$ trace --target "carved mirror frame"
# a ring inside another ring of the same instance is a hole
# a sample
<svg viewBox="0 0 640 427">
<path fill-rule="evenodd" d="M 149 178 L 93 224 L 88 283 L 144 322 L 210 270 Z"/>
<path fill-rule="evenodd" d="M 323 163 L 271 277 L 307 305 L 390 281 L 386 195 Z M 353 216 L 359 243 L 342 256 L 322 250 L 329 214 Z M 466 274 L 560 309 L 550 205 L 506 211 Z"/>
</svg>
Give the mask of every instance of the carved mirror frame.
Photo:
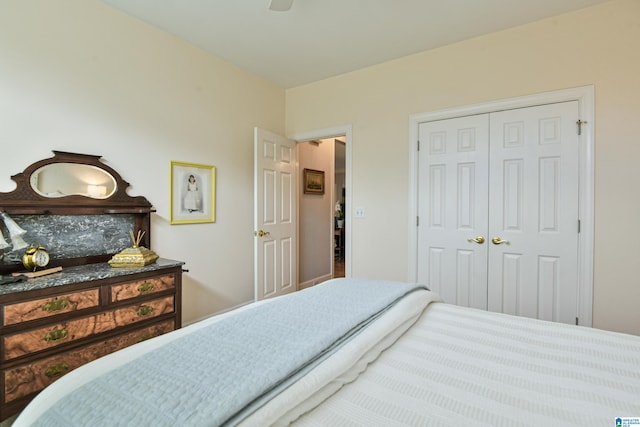
<svg viewBox="0 0 640 427">
<path fill-rule="evenodd" d="M 155 211 L 150 203 L 144 196 L 129 196 L 126 191 L 130 184 L 121 177 L 119 173 L 101 161 L 101 156 L 73 153 L 53 150 L 54 156 L 50 158 L 41 160 L 30 165 L 22 172 L 10 177 L 18 186 L 11 192 L 0 192 L 0 212 L 4 211 L 10 215 L 100 215 L 135 214 L 135 228 L 144 232 L 143 239 L 140 244 L 148 248 L 151 246 L 150 213 Z M 68 163 L 95 166 L 112 176 L 116 184 L 115 190 L 110 196 L 102 198 L 93 198 L 82 195 L 72 195 L 57 197 L 48 197 L 37 192 L 31 185 L 33 174 L 44 166 L 58 163 Z M 113 254 L 106 255 L 59 260 L 58 265 L 66 266 L 108 261 Z M 0 266 L 0 274 L 8 268 Z"/>
</svg>

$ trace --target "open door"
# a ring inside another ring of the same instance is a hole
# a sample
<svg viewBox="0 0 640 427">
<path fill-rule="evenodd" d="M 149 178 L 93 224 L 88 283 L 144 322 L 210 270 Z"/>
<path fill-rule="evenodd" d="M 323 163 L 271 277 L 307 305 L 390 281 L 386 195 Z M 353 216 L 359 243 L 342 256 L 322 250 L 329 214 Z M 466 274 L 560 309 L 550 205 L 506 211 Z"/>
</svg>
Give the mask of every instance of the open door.
<svg viewBox="0 0 640 427">
<path fill-rule="evenodd" d="M 297 191 L 295 141 L 255 127 L 254 134 L 254 286 L 256 300 L 282 295 L 297 290 Z"/>
</svg>

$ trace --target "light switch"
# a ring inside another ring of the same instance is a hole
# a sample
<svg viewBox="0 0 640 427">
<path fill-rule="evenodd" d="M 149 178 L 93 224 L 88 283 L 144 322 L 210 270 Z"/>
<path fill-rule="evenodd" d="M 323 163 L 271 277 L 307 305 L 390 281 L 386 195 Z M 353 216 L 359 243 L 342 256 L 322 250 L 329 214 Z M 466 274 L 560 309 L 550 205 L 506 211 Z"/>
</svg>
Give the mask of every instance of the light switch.
<svg viewBox="0 0 640 427">
<path fill-rule="evenodd" d="M 356 207 L 355 210 L 355 218 L 364 218 L 365 216 L 365 208 L 363 207 Z"/>
</svg>

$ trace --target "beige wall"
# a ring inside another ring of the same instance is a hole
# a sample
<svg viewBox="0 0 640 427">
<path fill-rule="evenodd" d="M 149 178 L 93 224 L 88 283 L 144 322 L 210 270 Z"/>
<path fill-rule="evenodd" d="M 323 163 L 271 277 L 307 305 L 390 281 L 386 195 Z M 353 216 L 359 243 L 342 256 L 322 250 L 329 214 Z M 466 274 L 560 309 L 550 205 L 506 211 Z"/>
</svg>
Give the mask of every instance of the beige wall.
<svg viewBox="0 0 640 427">
<path fill-rule="evenodd" d="M 418 54 L 286 91 L 286 133 L 291 134 L 346 124 L 353 125 L 353 206 L 366 207 L 366 218 L 352 222 L 352 275 L 404 280 L 408 277 L 408 154 L 409 116 L 413 114 L 560 89 L 589 85 L 595 85 L 595 169 L 595 217 L 594 306 L 594 327 L 640 334 L 640 282 L 637 271 L 640 248 L 640 234 L 636 225 L 640 206 L 637 187 L 640 171 L 636 164 L 640 159 L 640 48 L 640 3 L 636 0 L 617 0 L 594 7 Z"/>
<path fill-rule="evenodd" d="M 323 195 L 299 193 L 299 222 L 298 233 L 299 251 L 298 278 L 302 287 L 310 286 L 323 281 L 330 277 L 332 270 L 333 213 L 332 204 L 333 172 L 334 168 L 333 161 L 333 138 L 321 140 L 320 144 L 305 142 L 297 144 L 299 170 L 301 175 L 304 168 L 325 171 L 325 191 Z"/>
<path fill-rule="evenodd" d="M 34 161 L 52 156 L 52 149 L 99 155 L 133 185 L 128 194 L 146 196 L 157 210 L 152 219 L 152 248 L 161 256 L 185 261 L 189 272 L 184 275 L 183 318 L 187 323 L 215 312 L 253 300 L 253 127 L 258 126 L 282 134 L 284 130 L 284 90 L 218 59 L 190 45 L 115 10 L 96 0 L 12 0 L 0 2 L 0 192 L 15 188 L 9 176 L 19 172 Z M 194 225 L 169 225 L 169 165 L 172 160 L 217 166 L 217 223 Z"/>
</svg>

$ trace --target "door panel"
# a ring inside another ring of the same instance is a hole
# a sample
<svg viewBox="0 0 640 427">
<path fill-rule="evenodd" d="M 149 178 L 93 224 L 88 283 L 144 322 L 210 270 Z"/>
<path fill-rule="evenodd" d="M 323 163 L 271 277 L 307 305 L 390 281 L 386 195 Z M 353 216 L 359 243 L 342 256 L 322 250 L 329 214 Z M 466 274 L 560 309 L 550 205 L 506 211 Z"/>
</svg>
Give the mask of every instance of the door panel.
<svg viewBox="0 0 640 427">
<path fill-rule="evenodd" d="M 263 225 L 276 225 L 276 191 L 277 171 L 274 169 L 262 169 L 263 179 L 263 184 L 262 189 L 263 193 L 261 196 L 263 201 L 262 220 Z M 269 161 L 273 163 L 273 160 Z"/>
<path fill-rule="evenodd" d="M 281 273 L 280 282 L 280 293 L 286 293 L 295 290 L 295 284 L 293 275 L 294 273 L 294 250 L 293 238 L 287 237 L 280 240 L 281 254 L 280 258 L 281 262 L 280 269 Z"/>
<path fill-rule="evenodd" d="M 255 234 L 254 256 L 255 282 L 254 287 L 256 300 L 280 295 L 297 290 L 297 264 L 296 209 L 295 148 L 295 142 L 278 135 L 256 128 L 254 135 L 254 153 L 255 159 L 254 182 L 254 226 Z"/>
<path fill-rule="evenodd" d="M 257 271 L 262 275 L 261 279 L 261 283 L 259 286 L 261 290 L 256 294 L 260 296 L 255 299 L 261 299 L 264 297 L 275 294 L 276 290 L 277 276 L 277 268 L 276 264 L 277 260 L 276 251 L 276 244 L 275 240 L 260 239 L 258 243 L 262 246 L 258 249 L 262 252 Z"/>
<path fill-rule="evenodd" d="M 500 238 L 510 243 L 491 244 L 489 255 L 488 310 L 574 324 L 577 310 L 578 268 L 578 138 L 575 122 L 578 116 L 578 102 L 574 101 L 494 113 L 490 114 L 490 149 L 489 236 Z"/>
<path fill-rule="evenodd" d="M 418 278 L 424 278 L 430 288 L 441 295 L 446 302 L 486 309 L 487 297 L 487 242 L 477 243 L 470 239 L 481 236 L 486 238 L 487 223 L 488 143 L 488 115 L 421 123 L 419 130 L 419 138 L 422 143 L 419 155 L 419 179 L 420 183 L 418 241 Z"/>
</svg>

